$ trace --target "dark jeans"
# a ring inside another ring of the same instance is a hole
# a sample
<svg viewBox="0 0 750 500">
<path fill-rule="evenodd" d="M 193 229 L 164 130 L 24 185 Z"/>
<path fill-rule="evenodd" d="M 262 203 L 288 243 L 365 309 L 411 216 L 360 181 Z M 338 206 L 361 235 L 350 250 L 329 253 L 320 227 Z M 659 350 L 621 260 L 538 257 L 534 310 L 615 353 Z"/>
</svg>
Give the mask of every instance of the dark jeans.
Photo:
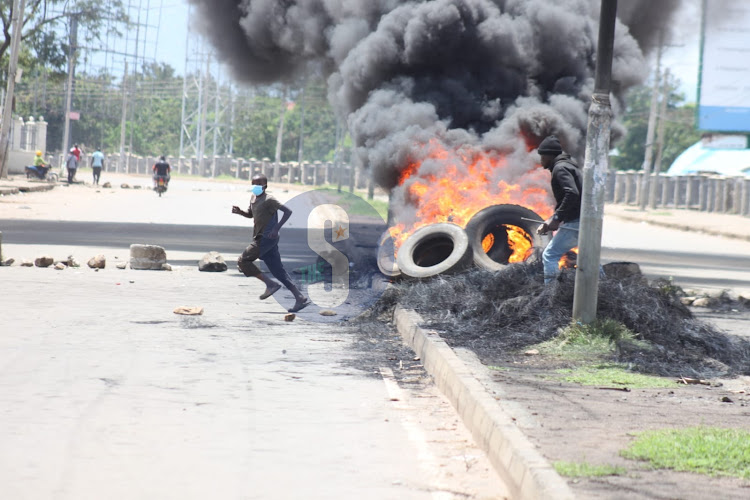
<svg viewBox="0 0 750 500">
<path fill-rule="evenodd" d="M 298 290 L 285 270 L 281 261 L 278 245 L 274 245 L 268 249 L 264 248 L 261 256 L 261 245 L 255 242 L 249 245 L 238 259 L 238 267 L 243 274 L 248 277 L 257 277 L 262 274 L 261 270 L 254 263 L 255 260 L 259 259 L 264 261 L 272 275 L 288 289 L 295 294 Z"/>
<path fill-rule="evenodd" d="M 72 183 L 76 173 L 77 168 L 68 168 L 68 182 L 69 184 Z"/>
<path fill-rule="evenodd" d="M 98 184 L 100 178 L 102 167 L 92 167 L 93 173 L 93 179 L 95 184 Z"/>
</svg>

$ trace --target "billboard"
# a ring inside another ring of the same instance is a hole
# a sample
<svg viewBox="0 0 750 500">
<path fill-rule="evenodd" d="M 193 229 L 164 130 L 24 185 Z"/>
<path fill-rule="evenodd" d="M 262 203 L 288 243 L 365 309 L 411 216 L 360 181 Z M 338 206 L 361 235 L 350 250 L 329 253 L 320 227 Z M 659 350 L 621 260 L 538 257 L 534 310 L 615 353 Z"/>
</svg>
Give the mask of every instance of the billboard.
<svg viewBox="0 0 750 500">
<path fill-rule="evenodd" d="M 732 132 L 750 132 L 750 3 L 734 0 L 704 0 L 700 79 L 698 103 L 698 126 L 701 130 Z"/>
</svg>

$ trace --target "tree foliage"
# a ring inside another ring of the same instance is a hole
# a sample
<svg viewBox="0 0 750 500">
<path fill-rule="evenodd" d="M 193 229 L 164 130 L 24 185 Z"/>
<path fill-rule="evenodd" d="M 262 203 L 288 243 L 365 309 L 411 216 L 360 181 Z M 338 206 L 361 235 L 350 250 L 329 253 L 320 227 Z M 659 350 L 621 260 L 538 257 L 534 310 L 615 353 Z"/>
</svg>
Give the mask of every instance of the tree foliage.
<svg viewBox="0 0 750 500">
<path fill-rule="evenodd" d="M 26 0 L 21 33 L 23 43 L 33 51 L 35 63 L 55 70 L 62 70 L 67 61 L 69 50 L 67 35 L 70 22 L 74 17 L 83 36 L 78 43 L 91 45 L 99 41 L 108 31 L 116 34 L 128 24 L 129 20 L 121 0 L 78 0 L 73 3 L 66 0 Z M 2 26 L 2 33 L 0 37 L 0 61 L 4 58 L 10 47 L 12 31 L 13 0 L 0 0 L 0 22 Z"/>
<path fill-rule="evenodd" d="M 626 112 L 622 120 L 627 130 L 627 134 L 616 146 L 619 152 L 619 156 L 613 158 L 612 167 L 618 170 L 639 170 L 643 168 L 652 91 L 650 87 L 640 86 L 632 89 L 626 97 Z M 684 101 L 684 97 L 677 92 L 678 82 L 674 79 L 670 79 L 668 86 L 669 91 L 665 117 L 658 117 L 665 120 L 664 137 L 664 146 L 662 150 L 661 170 L 665 171 L 682 152 L 700 139 L 701 134 L 695 127 L 695 105 L 681 105 Z M 654 147 L 654 161 L 658 149 Z"/>
</svg>

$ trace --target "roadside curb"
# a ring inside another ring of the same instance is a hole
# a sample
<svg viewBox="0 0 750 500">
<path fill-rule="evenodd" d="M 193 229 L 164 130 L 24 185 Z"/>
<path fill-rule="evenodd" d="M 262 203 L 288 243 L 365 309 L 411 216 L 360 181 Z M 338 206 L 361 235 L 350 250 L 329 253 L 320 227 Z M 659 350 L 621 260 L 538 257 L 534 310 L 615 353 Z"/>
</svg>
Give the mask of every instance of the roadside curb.
<svg viewBox="0 0 750 500">
<path fill-rule="evenodd" d="M 403 339 L 421 359 L 426 371 L 433 377 L 437 386 L 453 405 L 477 443 L 485 452 L 498 473 L 506 483 L 514 498 L 527 500 L 558 499 L 574 499 L 573 493 L 568 485 L 518 428 L 514 422 L 504 411 L 447 344 L 437 333 L 425 330 L 419 326 L 423 321 L 419 313 L 399 306 L 394 311 L 393 320 Z"/>
<path fill-rule="evenodd" d="M 17 194 L 20 192 L 39 192 L 52 190 L 56 186 L 53 184 L 41 184 L 37 185 L 32 185 L 10 186 L 0 186 L 0 195 L 4 195 Z"/>
<path fill-rule="evenodd" d="M 631 222 L 641 222 L 657 226 L 684 231 L 695 232 L 699 232 L 711 235 L 741 240 L 746 241 L 750 241 L 750 235 L 743 235 L 705 227 L 658 220 L 646 219 L 636 216 L 630 216 L 622 214 L 607 214 L 608 216 Z"/>
</svg>

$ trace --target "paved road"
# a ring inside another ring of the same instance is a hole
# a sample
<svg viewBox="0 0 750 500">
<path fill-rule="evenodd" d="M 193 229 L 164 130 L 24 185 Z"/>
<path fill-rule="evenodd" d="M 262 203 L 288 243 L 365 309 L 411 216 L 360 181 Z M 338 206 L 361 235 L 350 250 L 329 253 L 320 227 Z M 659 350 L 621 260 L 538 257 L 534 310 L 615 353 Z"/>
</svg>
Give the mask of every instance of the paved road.
<svg viewBox="0 0 750 500">
<path fill-rule="evenodd" d="M 750 242 L 739 241 L 622 221 L 613 218 L 606 220 L 602 251 L 603 261 L 630 261 L 639 263 L 650 278 L 663 277 L 671 278 L 685 288 L 750 290 Z M 131 243 L 148 243 L 162 246 L 178 257 L 169 259 L 175 265 L 192 265 L 205 253 L 212 250 L 218 251 L 232 261 L 248 243 L 250 232 L 249 227 L 217 225 L 187 225 L 140 223 L 28 220 L 0 220 L 4 244 L 10 249 L 15 245 L 32 245 L 39 247 L 52 244 L 59 246 L 127 249 Z M 290 269 L 309 264 L 311 258 L 305 228 L 290 227 L 283 230 L 282 253 Z M 359 242 L 364 247 L 373 246 L 381 228 L 373 227 Z M 189 258 L 182 254 L 186 252 L 190 254 Z"/>
<path fill-rule="evenodd" d="M 247 200 L 247 194 L 173 189 L 162 199 L 143 191 L 96 191 L 84 185 L 0 201 L 4 256 L 19 259 L 49 253 L 60 259 L 73 252 L 81 261 L 99 252 L 125 260 L 132 238 L 165 241 L 170 262 L 192 262 L 171 272 L 120 270 L 110 264 L 103 270 L 0 267 L 0 285 L 5 290 L 0 326 L 0 496 L 17 499 L 298 499 L 398 499 L 503 498 L 507 492 L 449 404 L 427 379 L 418 361 L 393 331 L 361 331 L 355 327 L 320 322 L 314 307 L 307 308 L 293 323 L 283 321 L 285 310 L 275 301 L 258 301 L 263 285 L 236 273 L 199 273 L 193 262 L 209 249 L 219 248 L 235 254 L 246 244 L 249 230 L 242 218 L 226 216 L 230 206 Z M 204 316 L 175 316 L 172 309 L 182 305 L 205 307 Z M 299 228 L 285 228 L 281 237 L 292 243 L 300 239 Z M 123 206 L 137 223 L 122 223 Z M 34 214 L 20 222 L 9 214 Z M 208 225 L 209 218 L 221 218 L 222 224 Z"/>
</svg>

